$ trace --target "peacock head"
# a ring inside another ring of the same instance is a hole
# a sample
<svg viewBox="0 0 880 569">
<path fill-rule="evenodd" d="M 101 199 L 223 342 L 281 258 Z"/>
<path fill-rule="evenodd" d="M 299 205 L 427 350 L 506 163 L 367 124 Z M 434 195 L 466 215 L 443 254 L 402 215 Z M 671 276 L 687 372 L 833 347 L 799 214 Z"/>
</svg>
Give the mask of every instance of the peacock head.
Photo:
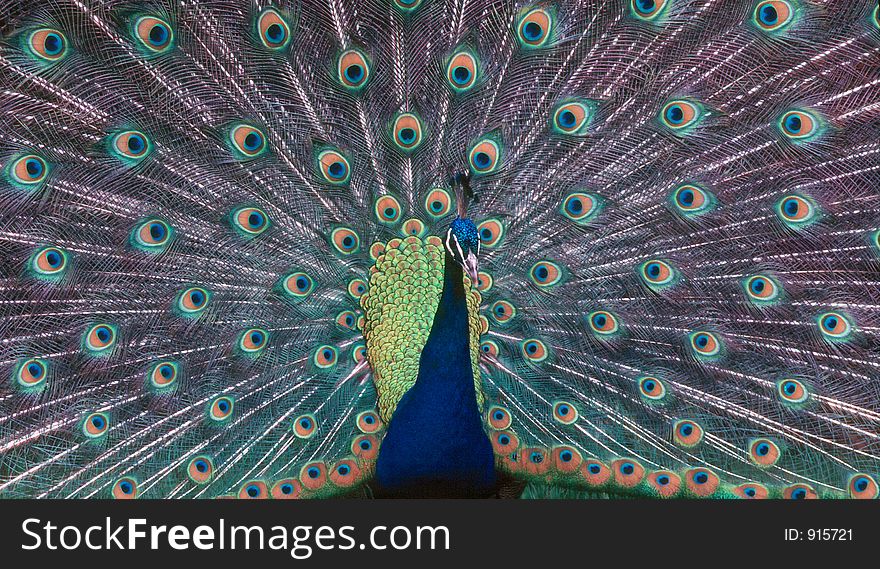
<svg viewBox="0 0 880 569">
<path fill-rule="evenodd" d="M 480 252 L 480 241 L 476 226 L 469 218 L 456 217 L 447 232 L 445 242 L 445 246 L 448 253 L 463 269 L 470 278 L 472 283 L 477 283 L 478 275 L 478 256 Z"/>
</svg>

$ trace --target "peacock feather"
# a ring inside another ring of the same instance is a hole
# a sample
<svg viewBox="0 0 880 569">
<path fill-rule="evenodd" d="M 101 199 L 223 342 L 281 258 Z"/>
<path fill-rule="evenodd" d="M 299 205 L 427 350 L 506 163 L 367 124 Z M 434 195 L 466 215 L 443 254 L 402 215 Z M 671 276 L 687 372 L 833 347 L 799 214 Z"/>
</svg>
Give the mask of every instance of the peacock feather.
<svg viewBox="0 0 880 569">
<path fill-rule="evenodd" d="M 873 0 L 149 0 L 0 1 L 0 376 L 0 497 L 292 498 L 384 495 L 747 498 L 878 498 L 880 446 L 880 16 Z"/>
</svg>

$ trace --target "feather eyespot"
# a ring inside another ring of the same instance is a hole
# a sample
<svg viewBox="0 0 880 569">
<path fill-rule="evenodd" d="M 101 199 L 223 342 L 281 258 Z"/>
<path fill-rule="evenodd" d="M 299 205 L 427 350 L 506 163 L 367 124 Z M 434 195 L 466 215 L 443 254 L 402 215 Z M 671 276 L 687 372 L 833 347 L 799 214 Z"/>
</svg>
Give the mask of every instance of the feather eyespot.
<svg viewBox="0 0 880 569">
<path fill-rule="evenodd" d="M 398 116 L 395 121 L 392 128 L 393 136 L 393 140 L 400 149 L 406 152 L 410 152 L 416 149 L 420 144 L 422 140 L 422 127 L 421 122 L 415 114 L 409 113 L 405 113 Z"/>
<path fill-rule="evenodd" d="M 673 266 L 665 261 L 658 259 L 652 259 L 640 265 L 639 274 L 645 284 L 650 288 L 656 290 L 661 290 L 669 287 L 674 284 L 678 277 L 678 272 Z"/>
<path fill-rule="evenodd" d="M 593 110 L 588 105 L 578 101 L 571 101 L 559 105 L 553 113 L 551 126 L 556 133 L 578 136 L 583 136 L 586 132 L 592 118 Z"/>
<path fill-rule="evenodd" d="M 562 271 L 559 265 L 553 262 L 544 260 L 535 263 L 530 270 L 529 275 L 533 283 L 540 287 L 544 288 L 553 286 L 559 283 L 562 278 Z"/>
<path fill-rule="evenodd" d="M 105 413 L 96 412 L 87 415 L 84 420 L 82 427 L 83 432 L 85 436 L 91 439 L 96 439 L 104 436 L 108 431 L 110 423 L 109 418 Z"/>
<path fill-rule="evenodd" d="M 631 488 L 636 486 L 641 482 L 644 477 L 645 471 L 643 466 L 635 460 L 629 459 L 619 459 L 612 462 L 611 467 L 615 482 L 620 486 L 627 488 Z"/>
<path fill-rule="evenodd" d="M 330 480 L 337 486 L 345 488 L 355 484 L 361 479 L 361 470 L 356 461 L 352 459 L 342 459 L 333 465 L 330 471 Z"/>
<path fill-rule="evenodd" d="M 676 444 L 685 448 L 694 448 L 702 442 L 704 435 L 704 430 L 699 424 L 691 420 L 679 420 L 673 424 L 673 438 Z"/>
<path fill-rule="evenodd" d="M 211 293 L 204 288 L 196 287 L 190 287 L 181 292 L 178 297 L 177 303 L 177 307 L 183 316 L 193 317 L 201 313 L 209 304 L 211 297 Z"/>
<path fill-rule="evenodd" d="M 471 148 L 468 155 L 471 170 L 476 175 L 487 174 L 496 170 L 500 162 L 501 153 L 501 149 L 499 145 L 496 141 L 489 138 L 484 138 L 477 141 Z"/>
<path fill-rule="evenodd" d="M 264 349 L 268 343 L 269 337 L 269 333 L 265 330 L 258 328 L 251 328 L 243 332 L 239 339 L 238 346 L 246 354 L 256 355 Z"/>
<path fill-rule="evenodd" d="M 152 145 L 149 139 L 144 133 L 132 130 L 118 133 L 112 137 L 110 148 L 113 154 L 124 161 L 132 163 L 140 161 L 148 155 L 152 149 Z"/>
<path fill-rule="evenodd" d="M 247 124 L 237 124 L 231 128 L 229 135 L 229 140 L 236 157 L 242 160 L 255 158 L 263 154 L 268 148 L 265 135 L 262 131 L 255 127 Z"/>
<path fill-rule="evenodd" d="M 509 456 L 515 452 L 519 446 L 519 439 L 512 431 L 506 430 L 500 430 L 492 435 L 491 437 L 494 453 L 500 456 Z"/>
<path fill-rule="evenodd" d="M 54 62 L 63 58 L 67 55 L 68 43 L 64 34 L 57 29 L 43 28 L 33 31 L 29 36 L 27 42 L 27 46 L 32 54 L 42 59 L 50 62 Z"/>
<path fill-rule="evenodd" d="M 310 414 L 306 414 L 298 417 L 293 421 L 293 429 L 294 433 L 298 438 L 305 439 L 311 438 L 316 433 L 317 424 L 314 415 Z"/>
<path fill-rule="evenodd" d="M 880 494 L 876 480 L 871 476 L 859 473 L 852 476 L 849 481 L 848 486 L 848 491 L 851 498 L 858 499 L 876 499 Z"/>
<path fill-rule="evenodd" d="M 490 427 L 495 430 L 503 430 L 511 426 L 512 418 L 510 412 L 505 408 L 497 405 L 491 407 L 487 413 L 487 419 Z"/>
<path fill-rule="evenodd" d="M 370 65 L 365 56 L 357 50 L 351 49 L 341 54 L 338 61 L 337 72 L 340 83 L 349 89 L 354 90 L 358 90 L 365 86 L 368 81 L 370 74 Z"/>
<path fill-rule="evenodd" d="M 591 329 L 597 336 L 610 336 L 619 332 L 620 328 L 617 318 L 610 312 L 604 310 L 600 310 L 589 313 L 588 320 Z"/>
<path fill-rule="evenodd" d="M 687 471 L 685 476 L 687 488 L 695 495 L 699 497 L 708 497 L 715 493 L 721 483 L 718 477 L 713 471 L 706 468 L 692 468 Z"/>
<path fill-rule="evenodd" d="M 357 251 L 359 247 L 359 237 L 353 230 L 344 227 L 340 227 L 333 230 L 331 234 L 331 241 L 336 250 L 345 255 L 351 254 Z"/>
<path fill-rule="evenodd" d="M 573 447 L 566 445 L 556 446 L 552 451 L 553 461 L 556 471 L 563 474 L 568 474 L 577 471 L 583 460 L 581 453 Z"/>
<path fill-rule="evenodd" d="M 163 249 L 169 242 L 172 236 L 172 229 L 165 221 L 158 219 L 151 219 L 142 223 L 136 227 L 133 233 L 133 243 L 146 251 L 157 252 Z"/>
<path fill-rule="evenodd" d="M 305 488 L 311 490 L 317 490 L 325 485 L 327 478 L 327 466 L 322 462 L 314 462 L 304 465 L 301 469 L 299 478 Z"/>
<path fill-rule="evenodd" d="M 458 92 L 463 92 L 468 90 L 473 87 L 478 78 L 479 68 L 478 60 L 473 54 L 465 50 L 458 52 L 451 57 L 447 66 L 447 79 L 452 89 Z"/>
<path fill-rule="evenodd" d="M 524 448 L 519 456 L 519 464 L 525 472 L 535 476 L 545 474 L 548 472 L 551 465 L 548 459 L 548 450 L 543 448 L 535 447 L 531 448 Z"/>
<path fill-rule="evenodd" d="M 349 310 L 339 312 L 336 317 L 335 322 L 338 326 L 344 329 L 351 330 L 355 329 L 357 324 L 357 318 L 354 312 Z"/>
<path fill-rule="evenodd" d="M 560 423 L 568 425 L 575 423 L 579 416 L 577 408 L 571 403 L 564 401 L 559 401 L 554 403 L 553 408 L 553 413 L 554 419 Z"/>
<path fill-rule="evenodd" d="M 662 470 L 649 473 L 646 479 L 649 486 L 662 498 L 668 498 L 677 495 L 681 487 L 681 478 L 674 472 L 665 470 Z"/>
<path fill-rule="evenodd" d="M 594 487 L 601 486 L 608 482 L 612 475 L 609 467 L 599 460 L 590 458 L 584 460 L 580 469 L 580 472 L 588 486 Z"/>
<path fill-rule="evenodd" d="M 794 379 L 783 379 L 777 383 L 777 393 L 783 402 L 798 404 L 806 402 L 811 394 L 805 384 L 798 380 Z"/>
<path fill-rule="evenodd" d="M 60 278 L 66 270 L 68 266 L 68 254 L 63 250 L 57 247 L 42 247 L 34 253 L 31 263 L 31 267 L 35 276 L 43 279 L 52 280 L 56 280 Z"/>
<path fill-rule="evenodd" d="M 430 191 L 426 197 L 424 204 L 426 212 L 434 219 L 438 219 L 448 215 L 451 210 L 452 202 L 450 195 L 446 190 L 439 188 L 435 188 Z"/>
<path fill-rule="evenodd" d="M 16 384 L 21 389 L 34 392 L 42 390 L 45 386 L 48 374 L 48 367 L 45 361 L 35 358 L 22 361 L 17 367 L 14 376 Z"/>
<path fill-rule="evenodd" d="M 148 380 L 151 387 L 156 390 L 160 391 L 164 391 L 173 387 L 177 383 L 179 372 L 179 364 L 172 361 L 162 361 L 153 365 L 148 372 Z"/>
<path fill-rule="evenodd" d="M 269 491 L 266 483 L 260 480 L 252 480 L 244 483 L 241 487 L 238 493 L 238 499 L 269 499 Z"/>
<path fill-rule="evenodd" d="M 704 189 L 691 184 L 685 184 L 675 189 L 671 196 L 671 201 L 676 211 L 687 217 L 696 217 L 710 211 L 714 208 L 715 203 L 714 196 Z"/>
<path fill-rule="evenodd" d="M 351 353 L 352 359 L 355 363 L 360 363 L 366 359 L 366 347 L 364 343 L 357 343 L 353 345 Z M 358 326 L 361 325 L 359 321 Z"/>
<path fill-rule="evenodd" d="M 411 218 L 403 222 L 401 229 L 401 234 L 404 236 L 413 236 L 421 238 L 425 235 L 427 228 L 421 220 L 415 218 Z"/>
<path fill-rule="evenodd" d="M 380 223 L 391 224 L 395 223 L 401 218 L 401 207 L 399 201 L 389 193 L 378 198 L 374 205 L 374 213 L 377 219 Z"/>
<path fill-rule="evenodd" d="M 540 8 L 535 8 L 524 15 L 519 21 L 517 28 L 517 36 L 520 43 L 523 47 L 533 48 L 540 47 L 546 44 L 550 36 L 553 21 L 549 12 Z"/>
<path fill-rule="evenodd" d="M 600 211 L 602 204 L 601 198 L 595 195 L 579 192 L 574 192 L 565 197 L 560 207 L 560 213 L 567 218 L 581 226 L 593 220 Z"/>
<path fill-rule="evenodd" d="M 791 485 L 785 488 L 783 492 L 783 498 L 789 500 L 817 499 L 818 495 L 810 485 L 800 483 Z"/>
<path fill-rule="evenodd" d="M 356 278 L 351 280 L 348 284 L 347 289 L 348 293 L 352 298 L 356 299 L 360 299 L 367 291 L 367 284 L 364 280 L 359 278 Z"/>
<path fill-rule="evenodd" d="M 776 464 L 781 454 L 779 447 L 771 440 L 762 438 L 751 441 L 749 448 L 749 456 L 751 461 L 756 465 L 762 468 L 767 468 Z"/>
<path fill-rule="evenodd" d="M 378 415 L 375 411 L 369 410 L 371 411 L 365 411 L 358 414 L 356 421 L 358 428 L 362 433 L 369 434 L 379 431 L 382 427 L 382 423 Z"/>
<path fill-rule="evenodd" d="M 789 2 L 785 0 L 765 0 L 756 5 L 753 16 L 753 20 L 758 27 L 767 31 L 777 31 L 788 25 L 793 19 L 795 14 L 795 10 Z"/>
<path fill-rule="evenodd" d="M 477 232 L 480 240 L 481 246 L 489 248 L 494 248 L 499 245 L 505 233 L 504 226 L 498 219 L 491 218 L 483 221 L 477 227 Z"/>
<path fill-rule="evenodd" d="M 641 20 L 650 21 L 656 20 L 664 11 L 664 10 L 671 1 L 672 0 L 631 0 L 631 9 L 633 14 Z"/>
<path fill-rule="evenodd" d="M 229 420 L 232 416 L 234 408 L 234 401 L 231 397 L 225 396 L 221 396 L 208 403 L 208 414 L 210 419 L 216 422 L 223 422 Z"/>
<path fill-rule="evenodd" d="M 818 135 L 820 128 L 820 122 L 817 116 L 803 110 L 793 110 L 785 113 L 779 120 L 778 127 L 783 134 L 789 139 L 795 142 L 805 142 L 813 139 Z"/>
<path fill-rule="evenodd" d="M 491 305 L 490 312 L 497 323 L 502 324 L 506 323 L 516 316 L 516 308 L 509 302 L 505 300 L 498 300 Z"/>
<path fill-rule="evenodd" d="M 213 478 L 214 470 L 213 462 L 210 457 L 202 455 L 197 456 L 190 460 L 187 467 L 187 473 L 190 479 L 197 484 L 201 485 L 206 484 Z"/>
<path fill-rule="evenodd" d="M 271 491 L 271 497 L 274 499 L 297 499 L 302 495 L 303 489 L 300 481 L 294 478 L 289 478 L 277 481 Z"/>
<path fill-rule="evenodd" d="M 676 100 L 666 104 L 661 111 L 661 117 L 664 124 L 668 127 L 674 130 L 679 131 L 695 125 L 702 117 L 702 110 L 698 105 L 684 100 Z"/>
<path fill-rule="evenodd" d="M 497 343 L 491 340 L 483 340 L 480 345 L 480 353 L 497 359 L 499 352 L 499 348 Z"/>
<path fill-rule="evenodd" d="M 111 494 L 114 499 L 135 499 L 138 495 L 138 483 L 134 478 L 126 476 L 116 481 L 112 487 Z"/>
<path fill-rule="evenodd" d="M 853 327 L 847 317 L 837 312 L 829 312 L 821 315 L 817 318 L 820 331 L 825 338 L 833 342 L 839 342 L 847 340 L 852 335 Z"/>
<path fill-rule="evenodd" d="M 478 277 L 476 285 L 475 284 L 477 290 L 482 293 L 489 291 L 492 287 L 494 282 L 492 277 L 489 273 L 482 271 L 478 272 Z"/>
<path fill-rule="evenodd" d="M 314 354 L 313 359 L 314 364 L 319 368 L 324 369 L 328 369 L 334 367 L 337 362 L 338 353 L 335 347 L 327 345 L 322 345 L 317 348 Z"/>
<path fill-rule="evenodd" d="M 84 339 L 84 345 L 87 351 L 95 355 L 100 355 L 109 354 L 116 342 L 116 327 L 108 324 L 98 324 L 92 326 L 86 333 Z"/>
<path fill-rule="evenodd" d="M 303 298 L 309 295 L 314 288 L 315 284 L 312 278 L 307 274 L 303 272 L 295 272 L 285 277 L 283 281 L 283 288 L 285 293 L 290 296 L 296 298 Z"/>
<path fill-rule="evenodd" d="M 657 378 L 652 376 L 645 376 L 638 379 L 639 392 L 643 397 L 655 402 L 660 401 L 666 396 L 666 388 L 663 382 Z"/>
<path fill-rule="evenodd" d="M 527 339 L 520 344 L 522 354 L 530 361 L 537 363 L 546 360 L 548 356 L 547 346 L 541 341 L 537 339 Z"/>
<path fill-rule="evenodd" d="M 235 210 L 231 216 L 233 227 L 243 235 L 247 237 L 255 236 L 264 232 L 270 225 L 270 220 L 267 214 L 262 209 L 255 207 L 242 207 Z"/>
<path fill-rule="evenodd" d="M 374 460 L 378 457 L 379 443 L 377 438 L 373 435 L 367 434 L 357 436 L 353 441 L 351 448 L 353 454 L 357 457 L 363 460 Z"/>
<path fill-rule="evenodd" d="M 319 171 L 324 179 L 329 183 L 335 185 L 343 185 L 349 182 L 351 174 L 349 162 L 340 152 L 333 150 L 326 150 L 319 153 L 318 158 Z"/>
<path fill-rule="evenodd" d="M 259 37 L 263 45 L 269 49 L 278 50 L 285 48 L 289 44 L 290 38 L 290 29 L 288 24 L 278 11 L 272 8 L 266 8 L 259 16 L 257 22 L 257 28 L 259 32 Z"/>
<path fill-rule="evenodd" d="M 766 499 L 769 495 L 768 489 L 763 485 L 755 483 L 746 483 L 737 486 L 732 489 L 733 493 L 743 499 Z"/>
<path fill-rule="evenodd" d="M 40 184 L 46 179 L 49 171 L 49 167 L 45 160 L 39 156 L 33 154 L 29 154 L 21 157 L 10 163 L 7 169 L 9 177 L 13 183 L 17 184 L 26 189 L 31 189 Z"/>
<path fill-rule="evenodd" d="M 401 10 L 405 12 L 410 12 L 416 9 L 420 5 L 422 0 L 394 0 L 395 5 Z"/>
<path fill-rule="evenodd" d="M 743 283 L 745 291 L 750 300 L 757 304 L 765 304 L 772 303 L 778 299 L 781 293 L 781 288 L 777 282 L 772 278 L 764 275 L 756 275 L 747 278 Z"/>
<path fill-rule="evenodd" d="M 810 225 L 815 222 L 818 214 L 817 209 L 811 200 L 799 195 L 794 194 L 783 197 L 778 203 L 776 210 L 781 221 L 791 228 L 796 229 Z"/>
<path fill-rule="evenodd" d="M 171 27 L 166 21 L 154 16 L 144 16 L 134 20 L 133 31 L 134 35 L 143 47 L 147 48 L 148 52 L 155 54 L 164 53 L 170 50 L 173 45 L 174 39 L 174 34 Z"/>
<path fill-rule="evenodd" d="M 698 331 L 690 334 L 689 339 L 694 354 L 699 357 L 705 359 L 713 358 L 719 356 L 722 348 L 722 344 L 718 336 L 712 332 L 704 331 Z"/>
</svg>

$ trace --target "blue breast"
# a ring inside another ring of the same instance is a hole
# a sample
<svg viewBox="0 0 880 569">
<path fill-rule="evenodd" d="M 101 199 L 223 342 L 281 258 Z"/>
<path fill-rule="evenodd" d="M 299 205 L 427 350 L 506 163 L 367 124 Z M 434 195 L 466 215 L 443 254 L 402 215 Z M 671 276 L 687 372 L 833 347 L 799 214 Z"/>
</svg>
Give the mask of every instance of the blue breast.
<svg viewBox="0 0 880 569">
<path fill-rule="evenodd" d="M 429 337 L 422 351 L 417 382 L 400 400 L 381 445 L 376 473 L 380 494 L 408 496 L 480 496 L 492 493 L 495 483 L 494 458 L 491 444 L 483 429 L 483 424 L 477 404 L 470 356 L 467 307 L 461 267 L 447 255 L 444 274 L 444 287 Z"/>
</svg>

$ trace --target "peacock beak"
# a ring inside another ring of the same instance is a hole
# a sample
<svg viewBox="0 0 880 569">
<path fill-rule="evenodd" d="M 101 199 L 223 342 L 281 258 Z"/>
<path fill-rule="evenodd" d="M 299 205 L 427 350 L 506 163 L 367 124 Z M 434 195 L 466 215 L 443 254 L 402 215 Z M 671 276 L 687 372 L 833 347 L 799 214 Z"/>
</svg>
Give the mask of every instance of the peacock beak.
<svg viewBox="0 0 880 569">
<path fill-rule="evenodd" d="M 464 266 L 465 272 L 469 277 L 473 286 L 477 286 L 478 280 L 478 260 L 476 255 L 472 250 L 465 259 Z"/>
</svg>

